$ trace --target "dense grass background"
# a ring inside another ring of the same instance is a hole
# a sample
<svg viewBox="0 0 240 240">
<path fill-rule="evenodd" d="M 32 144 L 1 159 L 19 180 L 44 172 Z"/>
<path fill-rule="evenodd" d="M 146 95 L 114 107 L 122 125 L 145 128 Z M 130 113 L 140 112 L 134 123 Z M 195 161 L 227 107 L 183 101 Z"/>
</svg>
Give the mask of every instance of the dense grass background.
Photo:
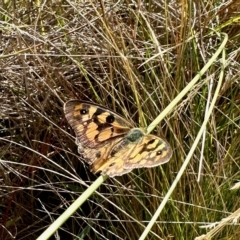
<svg viewBox="0 0 240 240">
<path fill-rule="evenodd" d="M 220 33 L 225 32 L 229 37 L 226 49 L 228 66 L 225 70 L 225 77 L 215 108 L 208 125 L 203 154 L 199 145 L 185 173 L 147 239 L 211 239 L 227 239 L 238 240 L 240 235 L 239 220 L 240 193 L 238 189 L 230 190 L 239 180 L 240 170 L 240 139 L 239 135 L 240 111 L 240 79 L 239 70 L 240 36 L 239 19 L 240 5 L 239 1 L 181 1 L 2 1 L 0 7 L 0 175 L 0 200 L 0 239 L 35 239 L 97 178 L 89 170 L 87 165 L 80 161 L 73 138 L 74 134 L 63 115 L 63 103 L 70 99 L 81 99 L 95 102 L 111 108 L 124 116 L 136 126 L 147 126 L 167 106 L 201 69 L 218 48 L 222 40 Z M 213 95 L 222 65 L 220 57 L 182 101 L 155 130 L 154 134 L 162 136 L 168 140 L 174 151 L 171 161 L 160 168 L 134 170 L 132 173 L 113 179 L 108 179 L 88 201 L 62 227 L 57 234 L 63 239 L 138 239 L 153 214 L 176 176 L 202 124 L 206 110 L 207 99 Z M 197 181 L 200 157 L 204 157 L 200 182 Z M 200 228 L 207 224 L 213 228 Z M 204 238 L 199 236 L 208 233 Z"/>
</svg>

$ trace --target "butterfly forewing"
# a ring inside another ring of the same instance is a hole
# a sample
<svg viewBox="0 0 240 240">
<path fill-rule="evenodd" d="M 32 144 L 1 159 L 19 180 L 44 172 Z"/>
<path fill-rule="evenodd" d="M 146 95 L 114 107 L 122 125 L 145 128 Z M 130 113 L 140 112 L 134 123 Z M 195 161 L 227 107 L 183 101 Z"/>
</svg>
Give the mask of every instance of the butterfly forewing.
<svg viewBox="0 0 240 240">
<path fill-rule="evenodd" d="M 64 105 L 64 109 L 65 115 L 71 127 L 74 129 L 78 142 L 80 142 L 83 147 L 87 147 L 91 148 L 103 146 L 104 145 L 115 138 L 126 135 L 132 127 L 131 124 L 119 115 L 113 112 L 108 109 L 98 105 L 87 102 L 76 100 L 71 100 Z"/>
</svg>

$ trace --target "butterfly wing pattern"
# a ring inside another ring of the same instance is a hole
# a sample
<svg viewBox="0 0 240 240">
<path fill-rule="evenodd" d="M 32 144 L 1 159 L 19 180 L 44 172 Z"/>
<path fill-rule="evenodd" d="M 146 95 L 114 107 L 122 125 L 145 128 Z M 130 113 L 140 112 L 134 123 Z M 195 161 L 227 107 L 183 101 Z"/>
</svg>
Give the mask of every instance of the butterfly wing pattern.
<svg viewBox="0 0 240 240">
<path fill-rule="evenodd" d="M 93 173 L 101 172 L 102 175 L 107 175 L 111 177 L 119 176 L 129 172 L 133 169 L 144 167 L 154 167 L 169 161 L 172 155 L 172 150 L 169 144 L 164 140 L 154 135 L 145 134 L 143 130 L 139 128 L 135 128 L 126 120 L 118 114 L 104 107 L 97 104 L 78 100 L 70 100 L 64 104 L 64 111 L 66 118 L 76 134 L 76 143 L 78 146 L 78 152 L 83 156 L 84 160 L 90 164 Z"/>
</svg>

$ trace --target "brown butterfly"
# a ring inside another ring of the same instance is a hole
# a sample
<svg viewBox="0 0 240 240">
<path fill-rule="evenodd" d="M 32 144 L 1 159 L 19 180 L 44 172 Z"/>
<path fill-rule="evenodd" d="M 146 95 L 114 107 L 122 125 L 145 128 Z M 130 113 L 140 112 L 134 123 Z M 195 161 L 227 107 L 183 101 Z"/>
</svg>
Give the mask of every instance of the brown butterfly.
<svg viewBox="0 0 240 240">
<path fill-rule="evenodd" d="M 77 100 L 70 100 L 64 104 L 64 111 L 66 118 L 76 134 L 76 143 L 78 146 L 78 152 L 84 157 L 85 161 L 91 165 L 91 169 L 93 173 L 101 172 L 102 175 L 107 175 L 111 177 L 122 175 L 131 171 L 136 168 L 146 167 L 149 168 L 168 162 L 172 155 L 172 150 L 169 144 L 164 140 L 154 135 L 146 134 L 142 128 L 135 128 L 126 120 L 118 114 L 102 106 L 93 103 Z"/>
</svg>

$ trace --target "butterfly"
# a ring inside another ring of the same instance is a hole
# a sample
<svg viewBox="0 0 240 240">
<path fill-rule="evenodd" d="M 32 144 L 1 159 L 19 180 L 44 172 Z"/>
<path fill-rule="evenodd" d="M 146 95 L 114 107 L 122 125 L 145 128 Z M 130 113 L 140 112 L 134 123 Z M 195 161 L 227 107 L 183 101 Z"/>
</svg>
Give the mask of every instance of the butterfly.
<svg viewBox="0 0 240 240">
<path fill-rule="evenodd" d="M 144 167 L 148 168 L 157 166 L 164 163 L 168 162 L 172 155 L 172 150 L 169 144 L 161 138 L 154 135 L 148 134 L 141 128 L 134 128 L 131 123 L 118 114 L 107 108 L 94 103 L 78 100 L 70 100 L 64 104 L 64 111 L 66 119 L 75 132 L 76 138 L 76 143 L 78 146 L 78 152 L 82 155 L 84 160 L 91 165 L 91 171 L 94 173 L 101 172 L 102 175 L 107 175 L 111 177 L 119 176 L 129 172 L 136 168 L 140 168 Z"/>
</svg>

